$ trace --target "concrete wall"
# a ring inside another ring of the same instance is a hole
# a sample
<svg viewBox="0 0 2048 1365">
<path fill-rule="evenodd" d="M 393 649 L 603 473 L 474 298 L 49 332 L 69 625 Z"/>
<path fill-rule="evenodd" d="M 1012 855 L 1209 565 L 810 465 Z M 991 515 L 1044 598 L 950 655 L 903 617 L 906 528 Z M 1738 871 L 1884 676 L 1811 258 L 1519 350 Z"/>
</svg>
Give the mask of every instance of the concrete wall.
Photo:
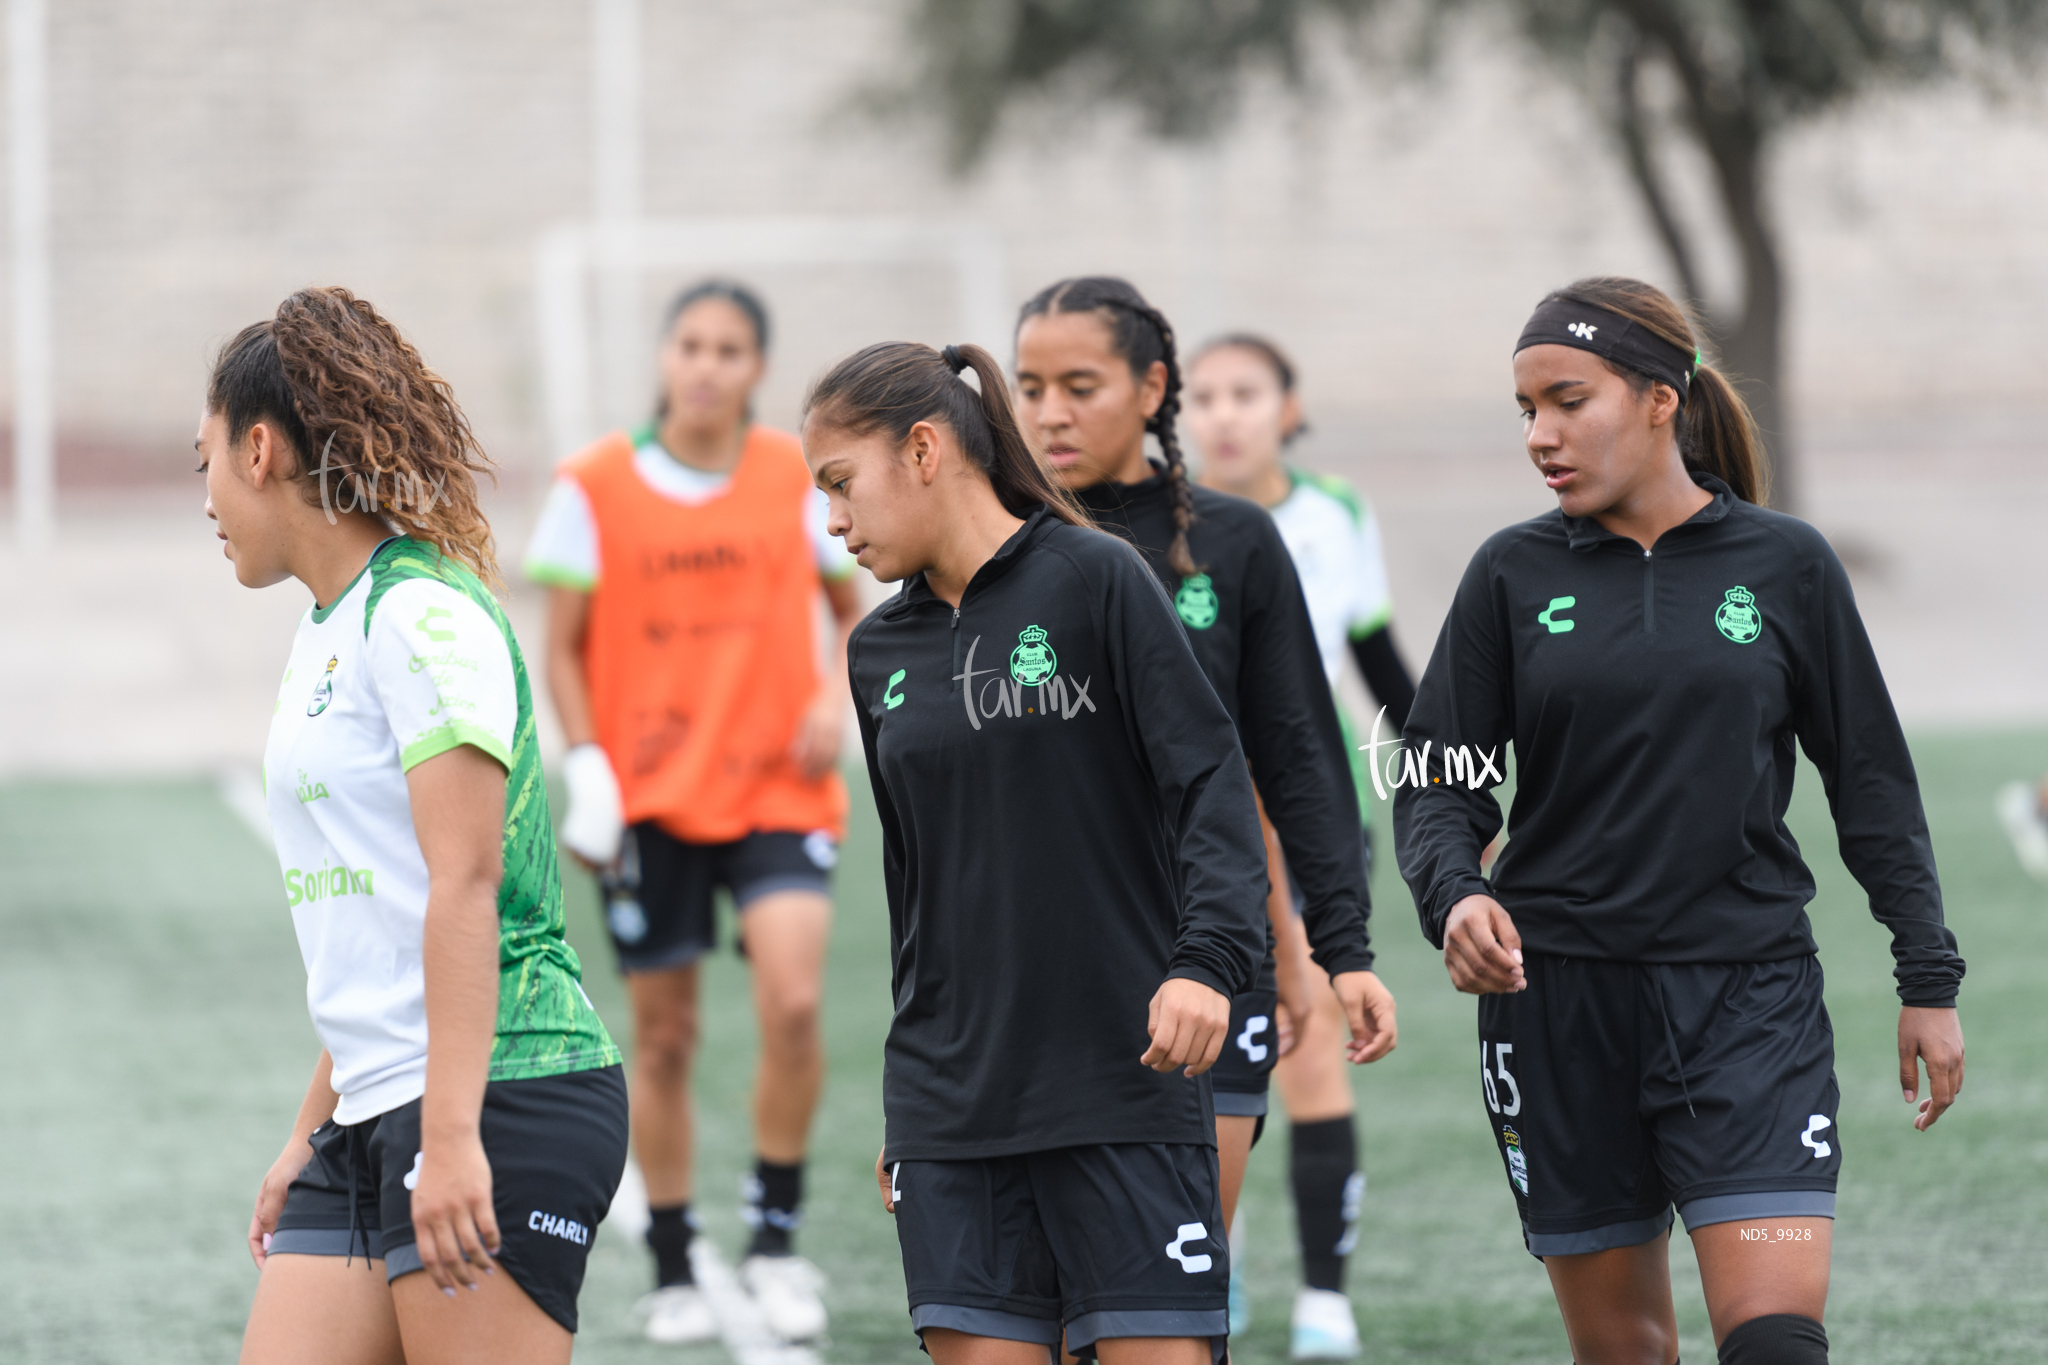
<svg viewBox="0 0 2048 1365">
<path fill-rule="evenodd" d="M 1428 87 L 1397 88 L 1339 57 L 1323 62 L 1315 104 L 1256 91 L 1234 133 L 1208 153 L 1160 150 L 1115 113 L 1008 138 L 974 178 L 947 180 L 924 131 L 870 126 L 843 111 L 849 91 L 903 63 L 897 9 L 791 0 L 649 4 L 645 13 L 647 210 L 656 215 L 811 213 L 975 218 L 1000 231 L 1014 296 L 1076 270 L 1123 271 L 1194 333 L 1244 323 L 1269 330 L 1299 353 L 1315 414 L 1351 457 L 1461 452 L 1506 436 L 1505 352 L 1530 303 L 1548 286 L 1592 270 L 1669 274 L 1632 198 L 1574 96 L 1503 44 L 1474 39 Z M 589 209 L 589 16 L 586 4 L 368 1 L 344 7 L 77 0 L 52 9 L 58 403 L 69 479 L 102 484 L 180 471 L 208 355 L 221 339 L 305 282 L 347 282 L 395 316 L 449 376 L 491 447 L 516 468 L 542 463 L 531 249 L 543 227 Z M 1808 445 L 1911 444 L 1945 434 L 2011 441 L 2048 407 L 2032 343 L 2048 290 L 2048 113 L 1952 93 L 1877 100 L 1788 138 L 1774 172 L 1792 282 L 1791 382 Z M 941 274 L 905 269 L 759 271 L 785 335 L 763 414 L 787 421 L 805 380 L 838 352 L 886 334 L 948 339 L 951 288 Z M 647 327 L 672 277 L 647 281 Z M 1694 167 L 1680 196 L 1700 200 Z"/>
</svg>

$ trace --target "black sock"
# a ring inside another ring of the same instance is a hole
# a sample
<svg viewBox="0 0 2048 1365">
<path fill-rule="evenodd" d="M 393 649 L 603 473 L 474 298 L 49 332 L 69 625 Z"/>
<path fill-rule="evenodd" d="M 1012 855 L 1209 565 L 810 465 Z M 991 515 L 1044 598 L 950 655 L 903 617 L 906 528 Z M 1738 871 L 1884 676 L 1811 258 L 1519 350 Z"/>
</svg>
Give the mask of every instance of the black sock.
<svg viewBox="0 0 2048 1365">
<path fill-rule="evenodd" d="M 1356 1226 L 1363 1194 L 1364 1176 L 1357 1169 L 1356 1141 L 1353 1118 L 1348 1115 L 1333 1119 L 1293 1125 L 1291 1132 L 1291 1180 L 1296 1207 L 1304 1283 L 1312 1288 L 1342 1293 L 1346 1258 L 1356 1243 Z"/>
<path fill-rule="evenodd" d="M 1828 1360 L 1828 1338 L 1821 1323 L 1809 1317 L 1792 1314 L 1772 1314 L 1748 1320 L 1730 1331 L 1719 1347 L 1718 1358 L 1721 1365 L 1825 1365 Z"/>
<path fill-rule="evenodd" d="M 687 1202 L 672 1207 L 650 1208 L 650 1224 L 644 1238 L 656 1257 L 657 1288 L 693 1285 L 694 1279 L 689 1253 L 695 1231 Z"/>
<path fill-rule="evenodd" d="M 793 1234 L 801 1221 L 800 1207 L 803 1181 L 803 1163 L 781 1165 L 758 1157 L 754 1173 L 743 1181 L 743 1218 L 753 1231 L 747 1255 L 782 1256 L 793 1254 Z"/>
</svg>

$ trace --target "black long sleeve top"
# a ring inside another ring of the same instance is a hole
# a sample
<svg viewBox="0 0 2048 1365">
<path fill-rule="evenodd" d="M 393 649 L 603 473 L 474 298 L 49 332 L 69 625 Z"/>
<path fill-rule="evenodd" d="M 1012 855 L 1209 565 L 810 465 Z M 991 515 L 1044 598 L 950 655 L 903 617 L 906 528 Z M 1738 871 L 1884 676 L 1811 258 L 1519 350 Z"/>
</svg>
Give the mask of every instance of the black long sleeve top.
<svg viewBox="0 0 2048 1365">
<path fill-rule="evenodd" d="M 1866 890 L 1873 915 L 1891 930 L 1900 1000 L 1910 1005 L 1952 1006 L 1965 967 L 1945 920 L 1913 763 L 1842 566 L 1824 538 L 1805 522 L 1737 500 L 1721 481 L 1695 474 L 1713 501 L 1647 550 L 1591 521 L 1551 513 L 1494 534 L 1471 560 L 1419 687 L 1399 761 L 1381 754 L 1383 770 L 1404 779 L 1394 798 L 1397 851 L 1429 941 L 1440 946 L 1448 912 L 1465 895 L 1492 894 L 1511 915 L 1526 947 L 1545 953 L 1642 962 L 1759 962 L 1806 955 L 1816 949 L 1805 907 L 1817 888 L 1784 821 L 1796 769 L 1795 739 L 1821 773 L 1844 861 Z M 1511 742 L 1518 772 L 1506 843 L 1488 882 L 1479 872 L 1480 851 L 1502 825 L 1493 790 Z"/>
<path fill-rule="evenodd" d="M 1214 1144 L 1210 1082 L 1144 1068 L 1150 1000 L 1163 981 L 1179 976 L 1234 995 L 1251 982 L 1264 946 L 1265 861 L 1250 781 L 1234 727 L 1203 675 L 1157 582 L 1127 544 L 1037 512 L 969 582 L 956 611 L 916 576 L 853 632 L 849 673 L 882 831 L 893 962 L 894 1017 L 885 1046 L 884 1090 L 888 1159 L 970 1159 L 1084 1144 L 1147 1142 Z"/>
<path fill-rule="evenodd" d="M 1134 543 L 1169 594 L 1198 661 L 1236 725 L 1259 792 L 1303 897 L 1304 926 L 1316 962 L 1331 974 L 1373 968 L 1368 923 L 1370 909 L 1356 792 L 1343 736 L 1294 564 L 1274 521 L 1258 504 L 1196 485 L 1188 544 L 1200 573 L 1184 581 L 1165 561 L 1174 534 L 1172 485 L 1163 471 L 1137 484 L 1102 483 L 1082 491 L 1079 498 L 1099 523 Z"/>
</svg>

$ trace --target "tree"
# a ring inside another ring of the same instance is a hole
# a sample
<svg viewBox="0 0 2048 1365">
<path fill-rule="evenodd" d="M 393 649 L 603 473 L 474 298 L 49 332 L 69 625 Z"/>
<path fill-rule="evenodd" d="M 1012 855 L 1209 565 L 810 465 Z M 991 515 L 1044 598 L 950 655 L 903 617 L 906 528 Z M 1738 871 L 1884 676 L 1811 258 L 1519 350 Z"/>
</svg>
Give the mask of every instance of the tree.
<svg viewBox="0 0 2048 1365">
<path fill-rule="evenodd" d="M 1952 77 L 2002 85 L 2048 46 L 2048 6 L 2037 0 L 1458 0 L 1418 6 L 1393 0 L 916 0 L 908 30 L 922 69 L 903 91 L 943 120 L 950 160 L 962 171 L 984 155 L 1010 106 L 1045 93 L 1135 107 L 1155 134 L 1176 139 L 1210 138 L 1229 121 L 1246 78 L 1267 69 L 1299 88 L 1307 71 L 1309 46 L 1334 25 L 1401 53 L 1411 69 L 1430 66 L 1453 19 L 1484 10 L 1505 18 L 1571 87 L 1586 92 L 1624 165 L 1719 364 L 1741 380 L 1772 449 L 1776 505 L 1797 507 L 1801 491 L 1780 389 L 1786 286 L 1763 183 L 1773 142 L 1786 128 L 1875 90 Z M 1702 224 L 1685 222 L 1666 187 L 1669 135 L 1645 100 L 1645 73 L 1661 64 L 1677 90 L 1676 129 L 1704 151 L 1743 273 L 1739 302 L 1727 312 L 1711 308 L 1700 287 L 1697 247 Z"/>
</svg>

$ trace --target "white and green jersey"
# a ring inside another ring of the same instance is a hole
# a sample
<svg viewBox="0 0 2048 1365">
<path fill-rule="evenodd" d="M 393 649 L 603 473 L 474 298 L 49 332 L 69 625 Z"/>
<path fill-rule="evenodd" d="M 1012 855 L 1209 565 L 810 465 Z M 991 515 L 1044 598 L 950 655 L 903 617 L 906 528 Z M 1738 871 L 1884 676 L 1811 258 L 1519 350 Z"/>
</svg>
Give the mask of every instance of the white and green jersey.
<svg viewBox="0 0 2048 1365">
<path fill-rule="evenodd" d="M 1326 676 L 1335 689 L 1350 639 L 1362 639 L 1385 627 L 1391 619 L 1392 606 L 1379 529 L 1370 506 L 1349 484 L 1339 478 L 1289 468 L 1291 491 L 1271 512 L 1297 569 Z M 1369 816 L 1370 775 L 1357 748 L 1356 722 L 1339 703 L 1338 711 L 1345 728 L 1362 812 Z"/>
<path fill-rule="evenodd" d="M 491 1080 L 552 1075 L 616 1063 L 620 1057 L 580 986 L 580 965 L 565 941 L 560 880 L 524 662 L 505 615 L 474 575 L 434 548 L 406 537 L 381 543 L 355 581 L 325 608 L 310 609 L 300 623 L 278 696 L 263 763 L 268 810 L 308 979 L 308 1002 L 316 1029 L 332 1058 L 337 1122 L 351 1125 L 423 1095 L 427 1042 L 422 949 L 429 875 L 413 826 L 406 772 L 421 762 L 466 743 L 504 764 L 508 775 L 500 894 L 500 999 Z"/>
</svg>

